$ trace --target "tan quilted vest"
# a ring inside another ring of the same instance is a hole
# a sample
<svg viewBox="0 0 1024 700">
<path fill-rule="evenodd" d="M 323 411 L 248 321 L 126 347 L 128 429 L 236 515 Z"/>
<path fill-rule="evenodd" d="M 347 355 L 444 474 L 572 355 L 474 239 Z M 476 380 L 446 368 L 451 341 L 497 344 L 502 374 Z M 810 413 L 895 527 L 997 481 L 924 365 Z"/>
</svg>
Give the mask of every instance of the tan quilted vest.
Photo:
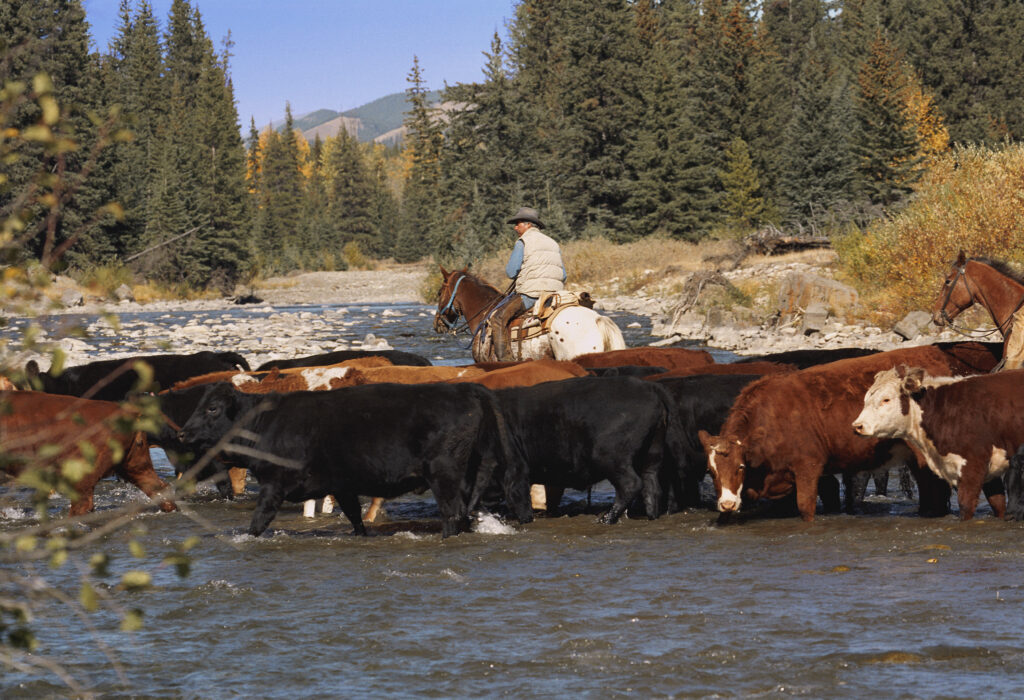
<svg viewBox="0 0 1024 700">
<path fill-rule="evenodd" d="M 565 288 L 562 280 L 563 266 L 559 245 L 536 227 L 531 227 L 520 237 L 524 244 L 524 257 L 522 266 L 516 280 L 516 292 L 533 297 L 537 297 L 546 292 L 557 292 Z"/>
</svg>

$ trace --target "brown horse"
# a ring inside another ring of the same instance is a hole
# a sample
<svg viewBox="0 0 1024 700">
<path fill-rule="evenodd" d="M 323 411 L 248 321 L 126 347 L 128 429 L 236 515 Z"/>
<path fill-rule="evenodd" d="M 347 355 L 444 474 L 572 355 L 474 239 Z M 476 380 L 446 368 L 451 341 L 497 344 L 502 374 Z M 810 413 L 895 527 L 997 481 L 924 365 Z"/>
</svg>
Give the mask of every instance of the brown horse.
<svg viewBox="0 0 1024 700">
<path fill-rule="evenodd" d="M 1024 332 L 1013 333 L 1015 319 L 1024 305 L 1024 280 L 1002 263 L 985 258 L 967 258 L 962 249 L 948 274 L 932 310 L 932 319 L 935 324 L 953 326 L 953 319 L 976 303 L 984 307 L 989 313 L 996 327 L 1004 339 L 1004 369 L 1019 368 L 1024 361 Z"/>
<path fill-rule="evenodd" d="M 512 349 L 519 359 L 533 359 L 552 358 L 556 360 L 569 360 L 586 353 L 625 349 L 626 345 L 621 331 L 612 320 L 586 307 L 572 305 L 556 310 L 548 332 L 534 337 L 512 343 Z M 435 332 L 445 332 L 454 328 L 460 318 L 464 318 L 472 335 L 472 354 L 475 361 L 481 362 L 489 359 L 483 331 L 489 314 L 501 300 L 502 294 L 497 289 L 464 269 L 450 272 L 441 267 L 443 280 L 439 292 L 434 327 Z M 513 322 L 513 326 L 521 322 L 521 317 Z"/>
</svg>

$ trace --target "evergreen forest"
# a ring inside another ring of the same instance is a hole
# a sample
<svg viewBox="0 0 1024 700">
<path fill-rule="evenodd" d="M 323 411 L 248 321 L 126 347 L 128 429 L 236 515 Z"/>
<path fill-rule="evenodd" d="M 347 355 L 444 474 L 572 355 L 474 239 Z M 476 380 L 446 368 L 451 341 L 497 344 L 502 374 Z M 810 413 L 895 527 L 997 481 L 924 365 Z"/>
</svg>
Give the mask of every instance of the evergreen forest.
<svg viewBox="0 0 1024 700">
<path fill-rule="evenodd" d="M 770 225 L 794 232 L 844 235 L 899 212 L 913 200 L 917 184 L 944 153 L 957 146 L 1000 146 L 1024 137 L 1024 3 L 1001 0 L 519 0 L 504 35 L 494 34 L 477 83 L 443 86 L 444 111 L 429 101 L 428 68 L 410 56 L 404 141 L 399 148 L 359 142 L 345 131 L 311 143 L 302 137 L 286 104 L 283 129 L 241 124 L 231 83 L 231 36 L 213 42 L 204 26 L 198 1 L 174 0 L 167 18 L 156 18 L 147 0 L 122 0 L 114 40 L 95 51 L 82 0 L 3 0 L 0 4 L 0 86 L 4 91 L 4 163 L 0 172 L 0 209 L 7 224 L 1 240 L 5 263 L 33 261 L 72 274 L 100 266 L 129 267 L 136 275 L 171 286 L 228 290 L 254 276 L 300 269 L 343 269 L 368 257 L 408 262 L 431 256 L 446 264 L 465 264 L 510 245 L 507 217 L 521 205 L 537 206 L 552 235 L 560 240 L 601 237 L 619 243 L 654 235 L 690 241 L 743 234 Z M 50 138 L 28 138 L 42 128 Z"/>
</svg>

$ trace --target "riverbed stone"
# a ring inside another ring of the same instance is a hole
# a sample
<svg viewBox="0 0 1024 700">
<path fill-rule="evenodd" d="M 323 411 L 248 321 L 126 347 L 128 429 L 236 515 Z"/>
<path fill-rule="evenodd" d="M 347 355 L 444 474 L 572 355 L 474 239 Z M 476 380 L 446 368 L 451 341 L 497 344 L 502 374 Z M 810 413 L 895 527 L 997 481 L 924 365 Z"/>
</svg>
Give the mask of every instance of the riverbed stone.
<svg viewBox="0 0 1024 700">
<path fill-rule="evenodd" d="M 822 331 L 825 327 L 829 316 L 829 311 L 827 306 L 821 302 L 812 302 L 806 309 L 803 316 L 801 327 L 801 332 L 806 335 Z"/>
<path fill-rule="evenodd" d="M 782 279 L 778 297 L 778 307 L 783 315 L 791 315 L 799 309 L 808 309 L 815 303 L 821 304 L 835 316 L 844 316 L 854 311 L 859 299 L 856 290 L 835 280 L 805 272 L 791 272 Z"/>
<path fill-rule="evenodd" d="M 84 303 L 84 297 L 82 293 L 73 289 L 63 291 L 60 297 L 60 301 L 61 305 L 67 308 L 82 306 Z"/>
<path fill-rule="evenodd" d="M 931 324 L 931 315 L 927 312 L 919 310 L 909 313 L 893 327 L 893 332 L 906 340 L 912 340 L 925 333 Z"/>
<path fill-rule="evenodd" d="M 126 301 L 131 302 L 135 301 L 134 295 L 132 289 L 126 284 L 122 284 L 113 291 L 113 295 L 116 300 L 120 302 Z"/>
</svg>

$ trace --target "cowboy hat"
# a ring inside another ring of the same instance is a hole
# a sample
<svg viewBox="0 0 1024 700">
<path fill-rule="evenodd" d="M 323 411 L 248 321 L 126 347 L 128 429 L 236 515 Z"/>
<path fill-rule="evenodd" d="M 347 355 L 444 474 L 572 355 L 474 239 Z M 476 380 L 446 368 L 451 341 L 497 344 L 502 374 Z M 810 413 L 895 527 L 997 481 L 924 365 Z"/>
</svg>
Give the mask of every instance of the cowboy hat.
<svg viewBox="0 0 1024 700">
<path fill-rule="evenodd" d="M 526 221 L 535 224 L 539 229 L 544 227 L 539 218 L 539 214 L 537 210 L 533 208 L 524 206 L 519 209 L 514 216 L 507 221 L 507 223 L 516 223 L 522 221 Z"/>
</svg>

